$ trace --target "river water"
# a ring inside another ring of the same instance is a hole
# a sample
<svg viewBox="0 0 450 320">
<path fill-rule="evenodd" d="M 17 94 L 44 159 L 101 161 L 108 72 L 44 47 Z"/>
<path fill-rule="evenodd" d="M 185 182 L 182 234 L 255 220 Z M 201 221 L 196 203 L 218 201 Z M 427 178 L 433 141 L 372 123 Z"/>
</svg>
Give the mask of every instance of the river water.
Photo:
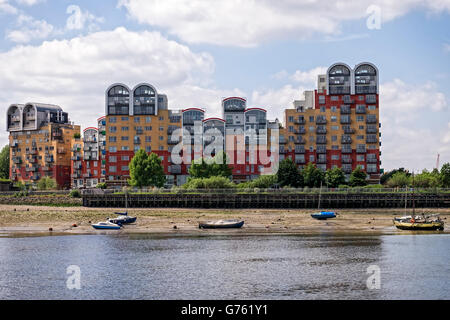
<svg viewBox="0 0 450 320">
<path fill-rule="evenodd" d="M 0 238 L 0 299 L 450 299 L 450 234 L 391 235 L 361 236 L 324 233 L 319 235 L 215 236 L 159 236 L 138 234 L 118 235 L 76 235 L 64 236 Z M 66 269 L 72 265 L 80 267 L 79 282 L 73 280 L 76 275 Z M 67 289 L 68 277 L 80 285 L 80 289 Z M 369 277 L 374 281 L 370 290 L 366 283 Z M 378 279 L 376 270 L 380 271 Z"/>
</svg>

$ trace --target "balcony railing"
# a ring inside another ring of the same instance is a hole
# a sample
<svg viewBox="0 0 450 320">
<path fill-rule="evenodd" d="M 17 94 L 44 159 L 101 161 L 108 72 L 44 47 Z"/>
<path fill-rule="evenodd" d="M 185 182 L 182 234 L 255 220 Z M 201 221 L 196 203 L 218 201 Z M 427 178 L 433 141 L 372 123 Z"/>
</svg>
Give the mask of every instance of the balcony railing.
<svg viewBox="0 0 450 320">
<path fill-rule="evenodd" d="M 316 124 L 325 124 L 327 123 L 327 119 L 326 118 L 318 117 L 316 119 Z"/>
<path fill-rule="evenodd" d="M 342 124 L 349 124 L 351 123 L 351 119 L 348 115 L 348 117 L 341 117 L 340 122 Z"/>
<path fill-rule="evenodd" d="M 306 132 L 305 128 L 301 127 L 302 128 L 296 129 L 295 128 L 294 133 L 299 134 L 305 134 Z"/>
<path fill-rule="evenodd" d="M 305 124 L 305 119 L 303 118 L 299 118 L 301 119 L 295 119 L 294 122 L 296 124 Z"/>
<path fill-rule="evenodd" d="M 367 157 L 366 162 L 369 163 L 377 163 L 377 161 L 378 161 L 376 157 Z"/>
<path fill-rule="evenodd" d="M 324 146 L 318 146 L 316 150 L 316 153 L 326 153 L 326 147 Z"/>
<path fill-rule="evenodd" d="M 319 134 L 326 134 L 327 132 L 327 131 L 326 127 L 324 127 L 320 126 L 316 128 L 316 133 Z"/>
<path fill-rule="evenodd" d="M 299 137 L 293 141 L 295 142 L 293 143 L 298 144 L 305 144 L 306 142 L 306 140 L 300 137 Z"/>
<path fill-rule="evenodd" d="M 356 108 L 356 113 L 359 114 L 364 114 L 366 113 L 366 109 L 364 105 L 360 106 L 359 104 Z"/>
<path fill-rule="evenodd" d="M 344 95 L 343 98 L 344 103 L 349 104 L 353 104 L 354 102 L 354 100 L 350 98 L 352 97 L 349 95 Z"/>
<path fill-rule="evenodd" d="M 326 136 L 319 136 L 319 134 L 316 138 L 316 144 L 326 144 L 327 142 Z"/>
<path fill-rule="evenodd" d="M 349 158 L 344 158 L 343 156 L 342 161 L 342 163 L 347 163 L 351 164 L 352 162 L 352 158 L 348 157 Z"/>
<path fill-rule="evenodd" d="M 356 150 L 357 153 L 366 153 L 366 148 L 364 147 L 357 147 Z"/>
<path fill-rule="evenodd" d="M 355 133 L 355 129 L 348 127 L 344 127 L 343 129 L 345 134 L 351 134 Z"/>
<path fill-rule="evenodd" d="M 341 105 L 340 109 L 340 113 L 343 114 L 350 114 L 351 112 L 351 107 L 348 105 Z"/>
<path fill-rule="evenodd" d="M 297 147 L 295 149 L 295 153 L 301 153 L 301 154 L 305 153 L 305 148 L 302 146 Z"/>
<path fill-rule="evenodd" d="M 343 147 L 341 150 L 342 153 L 352 153 L 352 149 L 349 145 L 348 147 Z"/>
<path fill-rule="evenodd" d="M 366 133 L 377 133 L 377 131 L 378 131 L 376 126 L 367 126 L 366 129 Z"/>
<path fill-rule="evenodd" d="M 377 119 L 374 115 L 373 117 L 368 115 L 366 118 L 366 123 L 376 123 L 377 121 Z"/>
</svg>

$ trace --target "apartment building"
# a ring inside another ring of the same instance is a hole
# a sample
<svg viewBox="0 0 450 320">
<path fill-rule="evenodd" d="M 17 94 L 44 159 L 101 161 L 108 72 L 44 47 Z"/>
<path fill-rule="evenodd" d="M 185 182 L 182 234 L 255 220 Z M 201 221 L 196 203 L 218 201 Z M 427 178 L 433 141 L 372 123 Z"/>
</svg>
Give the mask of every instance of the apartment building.
<svg viewBox="0 0 450 320">
<path fill-rule="evenodd" d="M 80 127 L 69 122 L 68 114 L 63 111 L 61 107 L 54 105 L 38 103 L 27 103 L 25 104 L 12 104 L 7 110 L 7 131 L 9 132 L 10 158 L 10 176 L 12 181 L 17 182 L 36 182 L 44 176 L 48 176 L 54 179 L 60 188 L 69 188 L 71 184 L 71 161 L 70 150 L 75 136 L 80 135 Z"/>
<path fill-rule="evenodd" d="M 224 150 L 232 164 L 233 180 L 237 182 L 255 179 L 276 161 L 289 157 L 302 169 L 309 162 L 324 170 L 340 166 L 347 175 L 358 166 L 362 167 L 374 182 L 379 180 L 381 163 L 378 82 L 378 70 L 374 64 L 364 62 L 352 67 L 342 63 L 336 63 L 329 67 L 326 74 L 318 76 L 317 89 L 305 91 L 302 99 L 293 101 L 293 107 L 285 109 L 283 122 L 267 119 L 267 112 L 264 108 L 248 107 L 244 97 L 228 97 L 222 99 L 222 116 L 205 118 L 205 109 L 196 107 L 177 110 L 169 110 L 167 96 L 158 92 L 151 84 L 141 83 L 131 88 L 121 83 L 112 84 L 105 90 L 105 115 L 97 119 L 96 127 L 85 128 L 81 137 L 73 137 L 80 128 L 69 123 L 67 114 L 57 106 L 39 104 L 11 105 L 7 112 L 7 127 L 10 132 L 11 156 L 11 176 L 15 179 L 29 179 L 35 181 L 44 175 L 54 176 L 60 185 L 84 188 L 94 187 L 98 182 L 106 182 L 111 186 L 127 185 L 129 177 L 129 163 L 137 150 L 141 148 L 149 153 L 154 152 L 161 158 L 167 180 L 166 186 L 185 184 L 192 160 L 202 157 L 213 156 Z"/>
<path fill-rule="evenodd" d="M 316 164 L 319 168 L 326 170 L 335 167 L 341 167 L 345 173 L 350 174 L 358 165 L 367 172 L 373 182 L 379 181 L 380 173 L 381 138 L 379 116 L 379 100 L 378 71 L 375 65 L 368 63 L 361 63 L 352 68 L 342 63 L 336 63 L 329 67 L 326 74 L 318 76 L 318 89 L 305 92 L 305 99 L 293 101 L 294 107 L 285 110 L 284 127 L 280 134 L 280 158 L 290 157 L 301 167 L 311 162 Z"/>
</svg>

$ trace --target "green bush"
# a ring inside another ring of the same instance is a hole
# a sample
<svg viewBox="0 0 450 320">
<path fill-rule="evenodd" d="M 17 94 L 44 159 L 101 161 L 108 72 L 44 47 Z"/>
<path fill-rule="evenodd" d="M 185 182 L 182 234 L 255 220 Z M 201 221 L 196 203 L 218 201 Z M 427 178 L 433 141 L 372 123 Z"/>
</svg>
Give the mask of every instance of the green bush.
<svg viewBox="0 0 450 320">
<path fill-rule="evenodd" d="M 105 189 L 107 188 L 107 184 L 104 182 L 100 183 L 98 183 L 96 187 L 97 188 L 101 189 Z"/>
<path fill-rule="evenodd" d="M 411 184 L 411 176 L 409 176 L 404 172 L 397 172 L 390 178 L 388 179 L 386 183 L 388 187 L 393 188 L 399 187 L 403 187 L 407 186 Z"/>
<path fill-rule="evenodd" d="M 184 184 L 182 188 L 190 190 L 197 189 L 227 189 L 234 188 L 237 186 L 232 182 L 231 182 L 229 178 L 217 176 L 212 176 L 214 177 L 206 178 L 189 178 L 187 183 Z"/>
<path fill-rule="evenodd" d="M 373 189 L 379 189 L 383 188 L 383 185 L 379 184 L 374 184 L 370 185 L 367 185 L 362 188 Z"/>
<path fill-rule="evenodd" d="M 251 189 L 258 188 L 265 189 L 273 187 L 277 182 L 277 176 L 275 175 L 262 175 L 257 178 L 256 179 L 238 184 L 237 187 L 240 189 Z"/>
<path fill-rule="evenodd" d="M 74 198 L 79 198 L 81 197 L 81 193 L 80 190 L 76 189 L 72 189 L 70 192 L 70 196 Z"/>
<path fill-rule="evenodd" d="M 342 184 L 337 187 L 340 189 L 350 188 L 350 186 L 343 184 Z"/>
<path fill-rule="evenodd" d="M 38 190 L 53 190 L 57 188 L 57 184 L 55 180 L 47 176 L 42 178 L 38 181 L 37 186 Z"/>
</svg>

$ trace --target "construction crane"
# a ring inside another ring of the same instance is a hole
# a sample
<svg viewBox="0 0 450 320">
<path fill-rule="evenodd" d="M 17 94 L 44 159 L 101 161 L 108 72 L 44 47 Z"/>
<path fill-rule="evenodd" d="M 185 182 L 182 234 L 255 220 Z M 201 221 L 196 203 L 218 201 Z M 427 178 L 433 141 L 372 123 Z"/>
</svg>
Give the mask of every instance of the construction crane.
<svg viewBox="0 0 450 320">
<path fill-rule="evenodd" d="M 440 155 L 438 152 L 437 156 L 436 165 L 436 169 L 439 170 L 439 163 L 440 159 Z"/>
</svg>

